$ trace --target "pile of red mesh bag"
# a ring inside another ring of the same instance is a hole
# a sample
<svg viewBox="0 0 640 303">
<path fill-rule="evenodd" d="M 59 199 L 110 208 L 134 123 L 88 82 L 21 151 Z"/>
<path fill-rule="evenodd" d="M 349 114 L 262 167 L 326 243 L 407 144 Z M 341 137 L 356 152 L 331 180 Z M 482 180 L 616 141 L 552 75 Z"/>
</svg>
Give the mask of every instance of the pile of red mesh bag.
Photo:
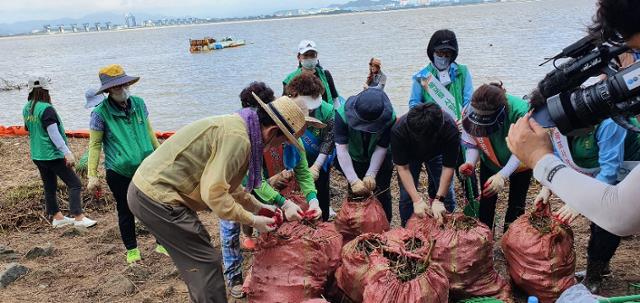
<svg viewBox="0 0 640 303">
<path fill-rule="evenodd" d="M 573 231 L 569 227 L 562 224 L 553 218 L 548 205 L 529 214 L 525 214 L 512 223 L 502 239 L 502 247 L 508 266 L 508 271 L 514 284 L 523 290 L 528 294 L 537 296 L 542 303 L 553 302 L 560 296 L 562 292 L 577 283 L 574 276 L 575 266 L 575 259 Z"/>
<path fill-rule="evenodd" d="M 456 214 L 446 215 L 444 225 L 440 226 L 430 217 L 421 218 L 413 217 L 407 222 L 407 229 L 423 234 L 427 238 L 435 240 L 435 246 L 431 259 L 442 267 L 446 273 L 450 284 L 450 293 L 453 299 L 463 299 L 473 297 L 494 297 L 506 301 L 511 301 L 511 290 L 509 285 L 497 272 L 494 268 L 493 252 L 494 244 L 491 230 L 476 219 L 457 212 Z"/>
<path fill-rule="evenodd" d="M 346 199 L 337 215 L 335 222 L 336 228 L 342 234 L 345 243 L 364 233 L 382 233 L 389 230 L 390 227 L 383 208 L 381 204 L 375 196 L 370 196 L 372 197 L 359 199 L 351 198 Z"/>
</svg>

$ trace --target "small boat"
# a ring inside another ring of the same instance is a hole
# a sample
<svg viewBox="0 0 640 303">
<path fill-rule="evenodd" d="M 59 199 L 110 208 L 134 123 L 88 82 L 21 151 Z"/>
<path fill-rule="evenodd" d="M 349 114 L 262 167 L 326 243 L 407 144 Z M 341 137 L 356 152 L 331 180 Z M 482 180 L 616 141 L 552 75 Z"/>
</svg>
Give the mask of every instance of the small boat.
<svg viewBox="0 0 640 303">
<path fill-rule="evenodd" d="M 219 41 L 213 38 L 209 37 L 205 37 L 204 39 L 190 39 L 190 53 L 208 52 L 214 50 L 218 50 L 222 49 L 242 46 L 246 44 L 245 40 L 235 40 L 230 37 L 226 37 Z"/>
</svg>

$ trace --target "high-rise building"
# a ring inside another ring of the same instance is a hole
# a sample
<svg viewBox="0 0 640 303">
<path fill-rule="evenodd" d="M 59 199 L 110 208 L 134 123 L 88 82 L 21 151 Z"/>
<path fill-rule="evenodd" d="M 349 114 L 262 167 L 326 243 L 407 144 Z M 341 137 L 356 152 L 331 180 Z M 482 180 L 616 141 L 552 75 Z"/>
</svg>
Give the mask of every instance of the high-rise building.
<svg viewBox="0 0 640 303">
<path fill-rule="evenodd" d="M 137 26 L 135 16 L 134 17 L 131 13 L 127 13 L 125 16 L 125 23 L 128 28 L 132 28 Z"/>
<path fill-rule="evenodd" d="M 430 0 L 417 0 L 418 4 L 418 5 L 425 6 L 429 5 L 430 4 Z"/>
</svg>

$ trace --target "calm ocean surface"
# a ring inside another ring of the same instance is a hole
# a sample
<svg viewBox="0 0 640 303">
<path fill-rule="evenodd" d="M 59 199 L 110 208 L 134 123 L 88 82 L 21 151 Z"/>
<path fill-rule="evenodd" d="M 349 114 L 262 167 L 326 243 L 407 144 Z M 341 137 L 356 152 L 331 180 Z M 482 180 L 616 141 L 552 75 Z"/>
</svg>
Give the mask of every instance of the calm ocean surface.
<svg viewBox="0 0 640 303">
<path fill-rule="evenodd" d="M 52 96 L 54 104 L 68 129 L 88 128 L 89 110 L 84 109 L 84 90 L 100 86 L 97 74 L 100 67 L 114 63 L 123 65 L 128 74 L 140 76 L 142 81 L 132 87 L 132 93 L 145 99 L 155 128 L 159 130 L 175 130 L 190 122 L 207 116 L 229 113 L 239 108 L 238 94 L 245 85 L 254 80 L 265 81 L 279 95 L 282 91 L 282 79 L 297 66 L 296 56 L 297 44 L 302 39 L 312 39 L 318 44 L 320 63 L 333 74 L 339 94 L 346 98 L 359 91 L 368 74 L 368 61 L 373 56 L 381 58 L 388 80 L 386 90 L 399 113 L 406 113 L 412 75 L 427 64 L 426 46 L 432 32 L 443 27 L 456 31 L 460 47 L 458 62 L 469 65 L 475 86 L 494 80 L 502 80 L 510 93 L 523 96 L 551 69 L 551 65 L 538 67 L 545 57 L 552 55 L 583 36 L 595 8 L 595 0 L 542 0 L 488 4 L 470 6 L 328 16 L 282 20 L 261 21 L 113 32 L 24 37 L 0 39 L 0 77 L 14 79 L 37 75 L 49 76 L 53 82 Z M 249 41 L 247 46 L 202 54 L 189 54 L 188 38 L 231 36 Z M 27 90 L 0 92 L 0 125 L 22 125 L 21 110 L 26 100 Z"/>
</svg>

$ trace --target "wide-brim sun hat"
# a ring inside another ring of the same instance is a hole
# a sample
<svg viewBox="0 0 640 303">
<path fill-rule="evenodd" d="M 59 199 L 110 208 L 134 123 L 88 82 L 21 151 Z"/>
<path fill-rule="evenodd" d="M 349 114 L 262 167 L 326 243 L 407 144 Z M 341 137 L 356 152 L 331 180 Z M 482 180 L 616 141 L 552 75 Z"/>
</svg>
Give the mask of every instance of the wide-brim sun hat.
<svg viewBox="0 0 640 303">
<path fill-rule="evenodd" d="M 40 88 L 48 91 L 51 87 L 51 84 L 49 79 L 45 77 L 41 76 L 37 76 L 35 77 L 31 77 L 28 81 L 28 92 L 30 93 L 36 88 Z"/>
<path fill-rule="evenodd" d="M 111 88 L 123 85 L 132 85 L 139 81 L 139 77 L 128 76 L 120 65 L 116 64 L 112 64 L 101 69 L 98 75 L 101 82 L 101 86 L 96 93 L 96 95 L 104 93 L 107 90 Z"/>
<path fill-rule="evenodd" d="M 84 106 L 86 110 L 87 109 L 95 107 L 101 103 L 104 99 L 104 96 L 101 94 L 97 94 L 97 90 L 94 88 L 90 88 L 86 90 L 85 95 L 85 100 L 86 102 Z"/>
<path fill-rule="evenodd" d="M 500 129 L 504 123 L 506 116 L 506 109 L 504 105 L 495 110 L 480 110 L 475 108 L 470 104 L 464 109 L 462 123 L 463 129 L 469 134 L 475 137 L 487 137 Z"/>
<path fill-rule="evenodd" d="M 345 113 L 348 125 L 356 130 L 368 133 L 377 133 L 384 129 L 390 123 L 393 118 L 393 108 L 389 98 L 385 92 L 379 89 L 372 89 L 370 88 L 363 91 L 357 95 L 349 97 L 345 105 Z"/>
<path fill-rule="evenodd" d="M 317 119 L 310 117 L 290 98 L 286 96 L 281 97 L 267 104 L 266 105 L 253 91 L 252 94 L 258 103 L 267 113 L 286 137 L 290 144 L 296 147 L 299 151 L 304 152 L 303 146 L 299 143 L 298 138 L 306 131 L 307 124 L 322 123 Z"/>
</svg>

